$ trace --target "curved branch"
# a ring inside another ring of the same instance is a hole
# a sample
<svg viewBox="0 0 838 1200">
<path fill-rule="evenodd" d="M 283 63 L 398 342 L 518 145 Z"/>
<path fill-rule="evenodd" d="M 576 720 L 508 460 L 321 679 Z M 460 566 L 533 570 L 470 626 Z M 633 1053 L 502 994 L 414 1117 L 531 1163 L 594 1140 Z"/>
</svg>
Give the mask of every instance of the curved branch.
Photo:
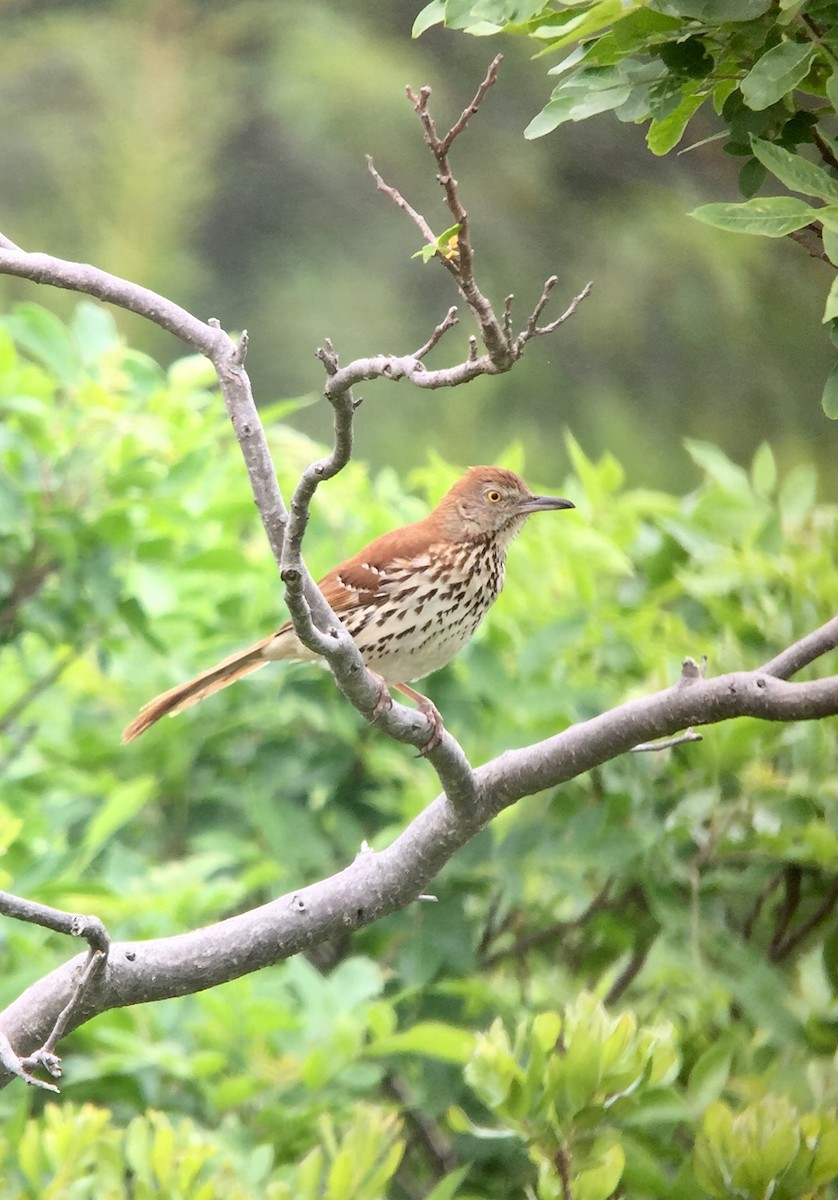
<svg viewBox="0 0 838 1200">
<path fill-rule="evenodd" d="M 789 683 L 758 670 L 695 680 L 687 688 L 677 685 L 649 697 L 634 700 L 524 749 L 507 752 L 476 770 L 477 792 L 473 806 L 455 806 L 444 794 L 436 798 L 386 849 L 376 852 L 365 848 L 343 871 L 251 911 L 196 931 L 146 942 L 113 944 L 107 964 L 90 982 L 68 1024 L 70 1030 L 108 1009 L 193 993 L 268 966 L 335 935 L 358 929 L 417 900 L 444 864 L 500 811 L 526 796 L 571 780 L 644 741 L 670 736 L 683 727 L 714 724 L 743 715 L 776 721 L 817 719 L 838 714 L 838 675 L 806 683 Z M 84 960 L 80 957 L 66 963 L 30 987 L 0 1015 L 0 1029 L 21 1057 L 42 1044 L 71 997 Z M 0 1086 L 15 1076 L 7 1069 L 0 1073 Z"/>
<path fill-rule="evenodd" d="M 761 668 L 763 672 L 781 679 L 789 679 L 811 663 L 838 646 L 838 617 L 835 617 L 788 647 L 772 659 Z"/>
</svg>

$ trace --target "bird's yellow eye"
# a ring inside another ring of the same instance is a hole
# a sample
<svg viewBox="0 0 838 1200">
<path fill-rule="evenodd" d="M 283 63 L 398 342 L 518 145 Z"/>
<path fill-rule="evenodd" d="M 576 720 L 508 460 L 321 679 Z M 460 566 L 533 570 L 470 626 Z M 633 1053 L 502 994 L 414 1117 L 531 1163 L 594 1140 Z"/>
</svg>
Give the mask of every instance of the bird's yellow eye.
<svg viewBox="0 0 838 1200">
<path fill-rule="evenodd" d="M 491 490 L 486 493 L 487 499 L 492 503 L 497 503 L 501 500 L 501 495 L 499 491 L 495 490 Z"/>
</svg>

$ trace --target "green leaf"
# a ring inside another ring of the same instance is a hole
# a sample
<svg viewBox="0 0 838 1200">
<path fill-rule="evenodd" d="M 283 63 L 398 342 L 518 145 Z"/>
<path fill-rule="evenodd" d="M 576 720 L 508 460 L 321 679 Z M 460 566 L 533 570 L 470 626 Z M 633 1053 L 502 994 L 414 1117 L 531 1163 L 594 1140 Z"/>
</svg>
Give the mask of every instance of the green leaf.
<svg viewBox="0 0 838 1200">
<path fill-rule="evenodd" d="M 751 480 L 753 488 L 756 494 L 767 497 L 771 495 L 776 487 L 777 473 L 775 458 L 770 446 L 767 442 L 762 442 L 758 448 L 754 456 L 751 468 Z"/>
<path fill-rule="evenodd" d="M 739 191 L 748 199 L 752 198 L 759 190 L 767 177 L 767 172 L 764 166 L 755 158 L 751 156 L 739 171 L 738 181 Z"/>
<path fill-rule="evenodd" d="M 750 486 L 746 472 L 713 444 L 693 439 L 685 439 L 685 448 L 695 463 L 725 491 L 731 494 L 746 497 L 750 495 Z"/>
<path fill-rule="evenodd" d="M 704 223 L 727 231 L 779 238 L 799 229 L 820 218 L 823 210 L 814 209 L 803 201 L 792 197 L 752 198 L 742 204 L 714 203 L 703 205 L 692 211 L 691 216 Z"/>
<path fill-rule="evenodd" d="M 814 1184 L 818 1184 L 830 1182 L 838 1176 L 838 1130 L 833 1128 L 824 1132 L 818 1140 L 818 1144 L 814 1156 L 810 1173 L 811 1180 Z"/>
<path fill-rule="evenodd" d="M 690 1106 L 696 1117 L 700 1116 L 711 1102 L 719 1099 L 729 1078 L 732 1059 L 732 1051 L 728 1043 L 723 1040 L 713 1044 L 706 1052 L 699 1057 L 690 1073 L 688 1081 L 688 1099 Z"/>
<path fill-rule="evenodd" d="M 751 147 L 756 158 L 781 182 L 791 190 L 821 199 L 828 203 L 838 204 L 838 179 L 831 176 L 821 167 L 778 145 L 755 137 L 751 137 Z"/>
<path fill-rule="evenodd" d="M 462 228 L 459 223 L 443 231 L 433 242 L 428 243 L 410 257 L 415 258 L 421 258 L 426 264 L 439 254 L 443 258 L 456 257 L 456 237 Z"/>
<path fill-rule="evenodd" d="M 68 383 L 75 381 L 77 374 L 78 360 L 74 345 L 68 331 L 57 316 L 35 303 L 27 302 L 16 306 L 13 316 L 6 319 L 6 324 L 19 345 L 36 358 L 55 374 L 61 382 Z"/>
<path fill-rule="evenodd" d="M 472 1163 L 468 1163 L 443 1177 L 426 1197 L 426 1200 L 452 1200 L 466 1176 L 471 1168 Z"/>
<path fill-rule="evenodd" d="M 829 419 L 838 420 L 838 363 L 832 369 L 825 384 L 822 396 L 822 406 L 825 414 Z"/>
<path fill-rule="evenodd" d="M 120 343 L 120 338 L 112 312 L 103 305 L 84 299 L 76 307 L 70 328 L 82 362 L 89 363 L 97 361 L 104 353 Z"/>
<path fill-rule="evenodd" d="M 634 3 L 630 0 L 601 0 L 571 19 L 562 23 L 559 37 L 555 37 L 555 29 L 548 25 L 536 31 L 535 36 L 549 37 L 551 41 L 551 49 L 556 49 L 568 43 L 589 36 L 622 19 L 644 6 L 640 3 Z"/>
<path fill-rule="evenodd" d="M 816 469 L 809 463 L 800 463 L 789 472 L 780 489 L 778 500 L 783 520 L 793 526 L 798 525 L 810 514 L 816 499 L 818 479 Z"/>
<path fill-rule="evenodd" d="M 428 29 L 435 25 L 443 22 L 445 15 L 445 5 L 444 0 L 432 0 L 421 10 L 415 19 L 411 32 L 412 38 L 418 38 Z"/>
<path fill-rule="evenodd" d="M 741 82 L 741 90 L 748 108 L 758 111 L 764 109 L 781 99 L 797 85 L 808 72 L 817 50 L 810 42 L 784 42 L 774 47 L 761 57 Z"/>
<path fill-rule="evenodd" d="M 826 323 L 838 317 L 838 277 L 836 277 L 831 286 L 826 303 L 822 323 Z"/>
<path fill-rule="evenodd" d="M 835 266 L 838 266 L 838 231 L 825 224 L 823 228 L 823 248 L 829 259 Z"/>
<path fill-rule="evenodd" d="M 524 137 L 530 140 L 543 136 L 566 121 L 579 121 L 602 112 L 617 108 L 627 100 L 633 90 L 634 82 L 621 65 L 609 66 L 584 66 L 572 72 L 557 85 L 550 100 L 543 110 L 532 119 L 524 131 Z"/>
<path fill-rule="evenodd" d="M 829 229 L 834 232 L 838 232 L 838 205 L 833 205 L 824 206 L 815 210 L 816 218 L 822 222 L 824 229 Z"/>
<path fill-rule="evenodd" d="M 575 1200 L 607 1200 L 612 1195 L 620 1181 L 625 1163 L 624 1153 L 620 1144 L 615 1144 L 600 1152 L 596 1165 L 582 1170 L 574 1177 L 572 1192 Z"/>
<path fill-rule="evenodd" d="M 650 151 L 657 156 L 665 155 L 680 142 L 690 119 L 705 100 L 707 95 L 685 95 L 675 110 L 662 119 L 652 121 L 646 140 Z"/>
<path fill-rule="evenodd" d="M 826 94 L 833 108 L 838 110 L 838 70 L 836 68 L 830 76 L 825 85 Z"/>
<path fill-rule="evenodd" d="M 90 861 L 113 835 L 118 830 L 131 820 L 150 799 L 154 795 L 156 782 L 152 776 L 140 776 L 132 780 L 115 786 L 104 803 L 98 807 L 95 814 L 85 830 L 83 845 L 85 860 Z"/>
<path fill-rule="evenodd" d="M 761 16 L 771 7 L 772 0 L 680 0 L 675 4 L 669 6 L 682 17 L 690 17 L 709 24 L 718 24 L 724 22 L 752 21 Z"/>
<path fill-rule="evenodd" d="M 442 1061 L 463 1064 L 469 1060 L 475 1048 L 475 1036 L 471 1031 L 440 1022 L 428 1021 L 418 1023 L 405 1031 L 380 1038 L 370 1045 L 369 1054 L 376 1056 L 395 1054 L 418 1054 Z"/>
</svg>

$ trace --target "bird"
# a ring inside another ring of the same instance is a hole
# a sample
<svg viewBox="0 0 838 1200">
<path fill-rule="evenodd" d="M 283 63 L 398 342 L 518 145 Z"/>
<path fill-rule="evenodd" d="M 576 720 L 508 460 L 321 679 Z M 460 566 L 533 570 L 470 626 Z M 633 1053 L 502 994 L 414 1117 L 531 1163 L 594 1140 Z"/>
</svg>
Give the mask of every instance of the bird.
<svg viewBox="0 0 838 1200">
<path fill-rule="evenodd" d="M 372 719 L 390 702 L 389 687 L 412 699 L 430 721 L 431 734 L 421 753 L 426 754 L 441 742 L 443 720 L 431 701 L 408 685 L 446 665 L 468 642 L 503 588 L 507 547 L 533 512 L 575 508 L 569 499 L 535 494 L 515 472 L 494 466 L 470 467 L 425 518 L 382 535 L 325 576 L 318 584 L 321 592 L 357 645 L 366 667 L 381 680 L 382 695 Z M 130 743 L 164 715 L 178 713 L 274 660 L 312 662 L 320 657 L 299 640 L 289 620 L 275 632 L 148 702 L 123 732 L 122 743 Z"/>
</svg>

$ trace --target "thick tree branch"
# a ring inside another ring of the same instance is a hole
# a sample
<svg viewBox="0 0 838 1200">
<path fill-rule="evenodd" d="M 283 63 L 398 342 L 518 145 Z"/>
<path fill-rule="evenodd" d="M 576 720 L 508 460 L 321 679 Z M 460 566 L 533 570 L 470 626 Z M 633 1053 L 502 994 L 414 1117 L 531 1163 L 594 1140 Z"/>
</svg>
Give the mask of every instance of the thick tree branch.
<svg viewBox="0 0 838 1200">
<path fill-rule="evenodd" d="M 437 797 L 387 849 L 377 852 L 365 848 L 342 872 L 250 911 L 201 930 L 147 942 L 113 944 L 106 966 L 92 980 L 69 1020 L 70 1029 L 111 1008 L 193 993 L 272 964 L 329 938 L 364 926 L 417 900 L 446 862 L 500 811 L 526 796 L 575 778 L 644 741 L 670 736 L 689 726 L 704 726 L 746 715 L 773 721 L 797 721 L 838 715 L 838 676 L 802 683 L 789 683 L 758 670 L 695 680 L 687 687 L 677 685 L 649 697 L 634 700 L 525 749 L 508 751 L 476 771 L 477 792 L 473 806 L 456 807 L 444 794 Z M 43 1045 L 72 996 L 84 960 L 77 957 L 34 984 L 0 1015 L 0 1029 L 21 1058 Z M 0 1076 L 0 1084 L 14 1078 L 8 1067 Z"/>
<path fill-rule="evenodd" d="M 805 667 L 838 646 L 838 615 L 791 645 L 760 668 L 764 673 L 780 679 L 789 679 Z"/>
</svg>

